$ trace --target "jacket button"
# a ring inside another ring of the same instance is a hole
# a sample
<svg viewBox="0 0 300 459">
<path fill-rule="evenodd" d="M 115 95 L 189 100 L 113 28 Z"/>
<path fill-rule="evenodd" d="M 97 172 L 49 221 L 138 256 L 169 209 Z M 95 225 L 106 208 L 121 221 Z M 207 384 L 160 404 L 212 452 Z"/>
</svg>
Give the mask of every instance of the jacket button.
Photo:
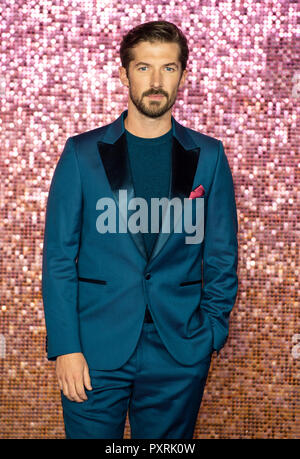
<svg viewBox="0 0 300 459">
<path fill-rule="evenodd" d="M 146 273 L 145 278 L 145 279 L 149 280 L 151 278 L 151 274 L 150 273 Z"/>
</svg>

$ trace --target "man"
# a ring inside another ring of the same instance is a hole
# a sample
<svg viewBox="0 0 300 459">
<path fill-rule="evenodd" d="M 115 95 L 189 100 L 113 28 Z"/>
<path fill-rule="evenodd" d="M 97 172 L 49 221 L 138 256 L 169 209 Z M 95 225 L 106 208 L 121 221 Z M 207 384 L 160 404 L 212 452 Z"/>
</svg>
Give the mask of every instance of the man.
<svg viewBox="0 0 300 459">
<path fill-rule="evenodd" d="M 48 360 L 56 360 L 56 372 L 61 392 L 66 438 L 122 438 L 128 409 L 132 438 L 192 438 L 213 352 L 223 348 L 228 335 L 229 318 L 237 293 L 237 217 L 232 176 L 221 141 L 181 125 L 170 115 L 178 91 L 186 82 L 188 51 L 186 38 L 174 24 L 164 21 L 155 21 L 134 27 L 123 39 L 120 50 L 122 66 L 118 69 L 121 81 L 129 90 L 128 107 L 117 120 L 107 125 L 69 138 L 55 170 L 48 197 L 44 240 L 42 287 L 47 331 Z M 188 242 L 186 227 L 179 226 L 193 215 L 198 217 L 196 229 L 204 228 L 204 237 Z M 176 202 L 178 207 L 158 207 L 163 214 L 155 214 L 154 198 Z M 133 213 L 139 206 L 142 210 L 138 215 Z"/>
</svg>

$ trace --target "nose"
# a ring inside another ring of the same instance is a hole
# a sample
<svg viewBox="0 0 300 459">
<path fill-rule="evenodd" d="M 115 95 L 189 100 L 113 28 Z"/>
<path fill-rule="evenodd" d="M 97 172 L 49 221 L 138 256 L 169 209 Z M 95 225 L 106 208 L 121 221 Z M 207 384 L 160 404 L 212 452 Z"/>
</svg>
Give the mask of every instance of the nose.
<svg viewBox="0 0 300 459">
<path fill-rule="evenodd" d="M 162 86 L 162 75 L 159 70 L 153 70 L 152 74 L 151 75 L 151 86 L 154 88 L 158 88 Z"/>
</svg>

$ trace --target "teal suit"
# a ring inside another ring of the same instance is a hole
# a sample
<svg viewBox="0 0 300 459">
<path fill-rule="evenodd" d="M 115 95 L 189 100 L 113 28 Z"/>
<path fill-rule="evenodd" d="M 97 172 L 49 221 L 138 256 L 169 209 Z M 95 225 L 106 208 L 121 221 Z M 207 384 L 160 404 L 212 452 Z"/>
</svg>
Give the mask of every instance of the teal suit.
<svg viewBox="0 0 300 459">
<path fill-rule="evenodd" d="M 50 361 L 62 354 L 83 352 L 91 372 L 117 370 L 132 362 L 144 329 L 145 308 L 147 303 L 154 322 L 145 326 L 154 327 L 157 338 L 176 364 L 192 367 L 210 359 L 213 350 L 219 352 L 227 340 L 230 314 L 235 302 L 238 287 L 237 270 L 238 249 L 237 238 L 238 227 L 233 183 L 230 169 L 221 141 L 183 126 L 172 117 L 173 141 L 169 199 L 178 198 L 183 202 L 201 184 L 206 194 L 191 201 L 194 207 L 196 199 L 204 199 L 204 240 L 197 244 L 185 244 L 186 233 L 173 231 L 178 221 L 172 220 L 170 233 L 159 232 L 151 254 L 147 256 L 142 233 L 131 232 L 99 233 L 95 224 L 101 212 L 97 207 L 97 201 L 103 197 L 112 198 L 116 205 L 116 229 L 123 217 L 118 190 L 127 190 L 127 201 L 134 197 L 134 188 L 129 165 L 124 124 L 126 109 L 117 120 L 107 125 L 69 138 L 55 169 L 48 197 L 44 241 L 42 287 L 47 333 L 47 350 Z M 184 221 L 184 205 L 178 220 Z"/>
</svg>

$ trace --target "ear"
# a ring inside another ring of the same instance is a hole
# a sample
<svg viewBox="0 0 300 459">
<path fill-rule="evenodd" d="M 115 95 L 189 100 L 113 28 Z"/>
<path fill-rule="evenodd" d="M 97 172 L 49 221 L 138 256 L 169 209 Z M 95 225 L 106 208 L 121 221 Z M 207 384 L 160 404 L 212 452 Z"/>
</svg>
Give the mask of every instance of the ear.
<svg viewBox="0 0 300 459">
<path fill-rule="evenodd" d="M 121 66 L 119 68 L 119 77 L 121 81 L 124 86 L 129 87 L 129 81 L 126 74 L 126 70 L 125 67 Z"/>
<path fill-rule="evenodd" d="M 182 74 L 180 82 L 178 88 L 181 88 L 185 83 L 187 77 L 188 71 L 185 69 Z"/>
</svg>

